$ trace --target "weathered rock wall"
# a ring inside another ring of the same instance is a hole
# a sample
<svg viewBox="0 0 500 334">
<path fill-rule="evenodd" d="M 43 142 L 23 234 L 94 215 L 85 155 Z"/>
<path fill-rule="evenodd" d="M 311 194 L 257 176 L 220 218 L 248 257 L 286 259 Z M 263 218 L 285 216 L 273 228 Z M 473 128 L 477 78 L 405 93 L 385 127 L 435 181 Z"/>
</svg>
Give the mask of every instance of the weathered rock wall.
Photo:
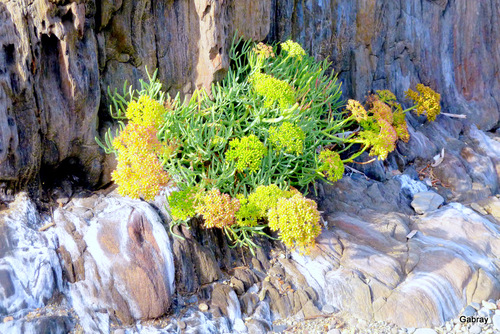
<svg viewBox="0 0 500 334">
<path fill-rule="evenodd" d="M 64 173 L 75 173 L 75 169 L 80 169 L 86 177 L 85 183 L 92 185 L 109 182 L 109 176 L 102 172 L 105 167 L 102 153 L 93 139 L 98 133 L 98 118 L 107 119 L 107 86 L 122 87 L 125 80 L 135 84 L 146 75 L 145 66 L 150 70 L 160 68 L 159 76 L 166 89 L 175 92 L 187 93 L 200 86 L 209 86 L 212 81 L 222 78 L 229 65 L 227 50 L 235 31 L 255 40 L 263 40 L 269 31 L 270 2 L 246 0 L 237 2 L 185 0 L 149 1 L 145 0 L 103 1 L 71 1 L 45 0 L 11 1 L 0 0 L 0 189 L 4 194 L 20 188 L 36 178 L 41 169 L 48 175 L 56 173 L 60 179 Z"/>
<path fill-rule="evenodd" d="M 344 92 L 346 96 L 362 99 L 371 89 L 392 89 L 400 98 L 404 98 L 404 91 L 418 83 L 427 84 L 442 94 L 444 108 L 449 112 L 465 114 L 482 129 L 490 129 L 498 123 L 500 106 L 500 1 L 430 0 L 409 1 L 367 0 L 350 1 L 346 0 L 273 0 L 273 15 L 269 40 L 284 40 L 290 37 L 298 41 L 317 56 L 330 58 L 344 85 Z"/>
<path fill-rule="evenodd" d="M 356 0 L 257 0 L 224 1 L 220 0 L 123 0 L 119 1 L 21 0 L 12 1 L 0 0 L 0 192 L 5 193 L 7 189 L 19 189 L 37 178 L 41 169 L 48 175 L 81 172 L 89 185 L 109 182 L 109 175 L 103 155 L 93 140 L 100 127 L 106 126 L 108 105 L 107 87 L 122 87 L 125 80 L 137 84 L 138 80 L 145 77 L 145 65 L 150 69 L 159 68 L 159 77 L 168 91 L 186 93 L 223 77 L 229 65 L 227 51 L 235 30 L 249 38 L 275 40 L 296 39 L 320 58 L 329 57 L 344 84 L 345 97 L 362 98 L 371 89 L 390 88 L 402 99 L 404 90 L 419 82 L 430 85 L 442 94 L 445 111 L 466 114 L 483 129 L 495 128 L 499 118 L 500 74 L 500 0 L 475 1 L 459 0 L 420 1 Z"/>
</svg>

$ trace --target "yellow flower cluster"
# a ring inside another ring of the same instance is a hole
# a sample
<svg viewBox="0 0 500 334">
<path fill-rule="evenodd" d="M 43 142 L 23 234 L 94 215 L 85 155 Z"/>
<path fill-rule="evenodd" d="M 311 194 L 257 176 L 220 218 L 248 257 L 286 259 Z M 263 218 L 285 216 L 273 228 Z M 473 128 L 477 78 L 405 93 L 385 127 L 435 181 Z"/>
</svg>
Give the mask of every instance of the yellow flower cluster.
<svg viewBox="0 0 500 334">
<path fill-rule="evenodd" d="M 385 103 L 377 99 L 377 100 L 373 101 L 372 106 L 373 107 L 369 110 L 373 113 L 374 117 L 377 121 L 381 120 L 385 120 L 387 123 L 392 124 L 393 122 L 393 115 L 391 107 Z"/>
<path fill-rule="evenodd" d="M 380 132 L 378 133 L 370 130 L 362 131 L 360 132 L 359 136 L 363 141 L 366 145 L 371 146 L 370 152 L 369 156 L 377 156 L 381 160 L 385 160 L 390 152 L 391 152 L 395 149 L 395 145 L 398 138 L 395 128 L 389 123 L 385 120 L 380 118 L 377 123 L 380 128 Z"/>
<path fill-rule="evenodd" d="M 275 56 L 272 46 L 264 44 L 264 43 L 261 42 L 259 43 L 251 50 L 259 56 L 261 56 L 264 58 L 274 58 Z"/>
<path fill-rule="evenodd" d="M 396 96 L 389 90 L 377 90 L 376 92 L 378 96 L 383 102 L 396 101 Z"/>
<path fill-rule="evenodd" d="M 366 145 L 371 147 L 370 152 L 371 156 L 375 155 L 382 160 L 386 159 L 389 153 L 395 149 L 398 138 L 406 142 L 410 139 L 404 112 L 400 104 L 397 102 L 394 94 L 388 90 L 379 90 L 376 95 L 371 95 L 366 102 L 369 107 L 368 111 L 357 101 L 349 100 L 346 108 L 351 112 L 353 118 L 362 126 L 363 130 L 359 134 L 354 141 L 361 142 Z"/>
<path fill-rule="evenodd" d="M 288 153 L 301 154 L 303 151 L 303 143 L 305 139 L 305 133 L 300 127 L 289 122 L 284 122 L 279 128 L 272 126 L 269 130 L 270 135 L 269 139 L 275 148 L 279 150 L 281 149 Z"/>
<path fill-rule="evenodd" d="M 236 214 L 236 220 L 238 225 L 243 226 L 248 226 L 252 227 L 258 225 L 258 220 L 260 217 L 259 213 L 260 209 L 258 205 L 253 201 L 251 201 L 241 194 L 236 196 L 240 203 L 240 208 Z"/>
<path fill-rule="evenodd" d="M 306 54 L 305 50 L 301 47 L 301 45 L 291 40 L 289 40 L 281 44 L 281 46 L 282 50 L 286 51 L 288 56 L 294 58 L 298 58 L 296 59 L 302 60 L 302 57 L 306 55 Z"/>
<path fill-rule="evenodd" d="M 291 197 L 294 193 L 280 189 L 277 185 L 273 184 L 267 186 L 262 185 L 257 187 L 254 192 L 249 195 L 248 199 L 249 203 L 256 206 L 258 208 L 257 215 L 257 219 L 266 218 L 268 214 L 269 209 L 276 206 L 279 199 L 282 198 L 287 198 Z"/>
<path fill-rule="evenodd" d="M 417 106 L 416 111 L 418 115 L 426 114 L 428 120 L 433 122 L 441 111 L 440 100 L 440 95 L 430 88 L 422 84 L 417 84 L 416 88 L 417 92 L 410 89 L 406 92 L 406 97 L 414 101 Z"/>
<path fill-rule="evenodd" d="M 133 123 L 144 126 L 149 127 L 151 126 L 158 130 L 163 121 L 163 116 L 166 112 L 164 106 L 157 101 L 153 99 L 146 95 L 141 95 L 138 100 L 130 102 L 128 106 L 125 114 L 128 119 Z"/>
<path fill-rule="evenodd" d="M 239 200 L 235 198 L 232 199 L 228 194 L 222 194 L 218 189 L 214 188 L 207 192 L 201 199 L 200 203 L 196 208 L 196 213 L 202 215 L 204 220 L 204 227 L 209 228 L 216 227 L 221 228 L 232 225 L 236 222 L 236 212 L 239 210 L 240 206 Z"/>
<path fill-rule="evenodd" d="M 257 72 L 252 75 L 251 80 L 254 89 L 257 94 L 265 97 L 264 107 L 271 108 L 277 101 L 281 109 L 286 109 L 291 105 L 295 103 L 295 92 L 293 88 L 286 82 L 278 79 L 270 75 L 258 72 Z"/>
<path fill-rule="evenodd" d="M 226 153 L 226 157 L 227 161 L 236 161 L 236 169 L 239 171 L 243 171 L 247 169 L 251 172 L 256 172 L 260 165 L 261 161 L 263 157 L 266 153 L 266 149 L 264 145 L 255 135 L 251 134 L 251 135 L 242 137 L 241 140 L 237 138 L 234 139 L 229 142 L 229 149 Z"/>
<path fill-rule="evenodd" d="M 196 213 L 196 208 L 200 203 L 200 196 L 203 192 L 203 189 L 199 189 L 198 187 L 189 187 L 182 191 L 175 191 L 168 197 L 168 201 L 173 219 L 176 220 L 184 220 L 188 218 L 193 217 Z"/>
<path fill-rule="evenodd" d="M 292 249 L 299 249 L 299 251 L 307 253 L 315 244 L 315 239 L 321 232 L 321 228 L 319 224 L 320 215 L 317 209 L 317 205 L 315 201 L 305 198 L 302 194 L 298 193 L 290 198 L 280 198 L 276 206 L 270 209 L 268 213 L 269 227 L 275 231 L 279 230 L 280 238 L 286 246 Z"/>
<path fill-rule="evenodd" d="M 334 151 L 328 150 L 324 150 L 319 154 L 319 159 L 322 163 L 317 171 L 324 172 L 329 176 L 326 178 L 332 182 L 342 179 L 343 175 L 345 169 L 344 164 L 338 153 Z"/>
<path fill-rule="evenodd" d="M 361 104 L 359 101 L 350 99 L 347 104 L 346 109 L 350 111 L 352 115 L 358 123 L 364 120 L 368 120 L 368 114 L 366 110 Z"/>
<path fill-rule="evenodd" d="M 121 133 L 113 141 L 113 146 L 118 152 L 118 162 L 116 170 L 112 174 L 112 179 L 119 185 L 118 192 L 122 195 L 137 199 L 141 197 L 147 200 L 152 200 L 159 191 L 161 187 L 166 185 L 171 177 L 164 171 L 158 159 L 158 154 L 164 154 L 167 148 L 159 142 L 156 136 L 156 130 L 152 127 L 147 127 L 132 123 L 129 123 Z"/>
<path fill-rule="evenodd" d="M 409 142 L 410 136 L 405 118 L 405 115 L 401 107 L 400 107 L 396 109 L 396 110 L 393 114 L 393 125 L 397 134 L 398 138 L 405 142 Z"/>
</svg>

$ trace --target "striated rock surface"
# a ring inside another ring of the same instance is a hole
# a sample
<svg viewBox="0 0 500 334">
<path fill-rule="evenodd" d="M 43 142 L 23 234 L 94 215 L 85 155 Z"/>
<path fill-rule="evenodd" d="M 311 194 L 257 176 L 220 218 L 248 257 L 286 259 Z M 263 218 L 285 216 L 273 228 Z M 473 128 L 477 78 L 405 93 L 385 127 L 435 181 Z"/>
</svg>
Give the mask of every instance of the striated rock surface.
<svg viewBox="0 0 500 334">
<path fill-rule="evenodd" d="M 57 242 L 54 238 L 48 237 L 37 231 L 43 224 L 34 204 L 28 197 L 26 193 L 20 193 L 9 208 L 0 212 L 0 318 L 13 314 L 22 314 L 26 310 L 42 307 L 46 305 L 62 287 L 62 272 L 56 252 Z M 0 333 L 2 328 L 0 323 Z"/>
<path fill-rule="evenodd" d="M 59 242 L 58 252 L 62 261 L 64 277 L 69 281 L 69 295 L 84 327 L 88 330 L 106 332 L 106 328 L 109 324 L 109 319 L 125 324 L 130 324 L 137 320 L 156 318 L 166 313 L 171 305 L 174 288 L 174 265 L 169 239 L 158 215 L 147 203 L 116 197 L 99 197 L 95 195 L 91 197 L 76 198 L 63 209 L 56 210 L 54 216 L 57 226 L 51 232 L 58 236 Z"/>
</svg>

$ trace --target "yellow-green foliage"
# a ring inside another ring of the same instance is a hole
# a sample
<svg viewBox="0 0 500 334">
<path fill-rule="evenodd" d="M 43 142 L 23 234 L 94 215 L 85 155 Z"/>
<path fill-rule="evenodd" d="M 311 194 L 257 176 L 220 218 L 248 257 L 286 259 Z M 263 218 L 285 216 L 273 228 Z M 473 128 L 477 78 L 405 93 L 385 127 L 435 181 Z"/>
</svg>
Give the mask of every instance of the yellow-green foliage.
<svg viewBox="0 0 500 334">
<path fill-rule="evenodd" d="M 303 56 L 307 56 L 305 51 L 301 46 L 301 45 L 291 40 L 289 40 L 281 44 L 282 50 L 286 52 L 289 57 L 300 59 L 301 61 Z"/>
<path fill-rule="evenodd" d="M 229 149 L 226 153 L 226 159 L 229 161 L 236 161 L 236 169 L 239 171 L 243 171 L 247 169 L 251 172 L 257 171 L 263 158 L 267 151 L 264 145 L 255 135 L 251 134 L 251 135 L 242 137 L 240 141 L 239 137 L 234 139 L 229 142 Z"/>
<path fill-rule="evenodd" d="M 163 122 L 163 116 L 166 112 L 164 106 L 154 99 L 153 99 L 146 95 L 141 95 L 137 101 L 131 101 L 128 105 L 125 115 L 131 122 L 136 124 L 148 127 L 152 125 L 157 131 Z"/>
<path fill-rule="evenodd" d="M 410 89 L 406 92 L 406 97 L 412 100 L 417 106 L 416 111 L 418 115 L 426 114 L 428 120 L 433 121 L 436 119 L 437 115 L 441 113 L 440 100 L 440 95 L 430 88 L 422 84 L 417 84 L 416 88 L 417 92 Z"/>
<path fill-rule="evenodd" d="M 328 179 L 333 182 L 342 179 L 345 168 L 344 165 L 338 153 L 334 151 L 328 150 L 324 150 L 319 154 L 319 159 L 322 163 L 319 168 L 318 171 L 326 174 Z"/>
<path fill-rule="evenodd" d="M 269 223 L 269 227 L 275 231 L 279 230 L 280 238 L 287 247 L 307 253 L 315 244 L 315 239 L 321 232 L 321 228 L 319 224 L 320 215 L 317 209 L 317 205 L 315 201 L 305 198 L 300 193 L 296 193 L 292 198 L 280 198 L 275 206 L 270 209 L 268 215 Z"/>
<path fill-rule="evenodd" d="M 303 150 L 303 144 L 305 137 L 305 133 L 300 127 L 289 122 L 285 122 L 279 127 L 270 126 L 269 132 L 270 136 L 269 139 L 275 148 L 279 150 L 283 150 L 288 153 L 298 154 L 302 154 Z"/>
<path fill-rule="evenodd" d="M 189 187 L 182 191 L 175 191 L 168 197 L 168 201 L 173 219 L 178 220 L 185 220 L 192 217 L 196 215 L 196 207 L 200 204 L 200 200 L 203 195 L 203 190 L 198 187 Z"/>
<path fill-rule="evenodd" d="M 214 188 L 202 195 L 199 205 L 195 208 L 196 213 L 202 215 L 204 220 L 204 227 L 209 228 L 216 227 L 221 228 L 228 227 L 236 222 L 236 212 L 240 209 L 240 204 L 237 198 L 232 199 L 229 195 L 221 193 L 218 188 Z"/>
<path fill-rule="evenodd" d="M 128 196 L 132 198 L 138 198 L 142 197 L 146 200 L 152 200 L 159 191 L 161 187 L 166 185 L 171 177 L 164 171 L 162 166 L 158 159 L 158 155 L 163 155 L 171 149 L 159 142 L 156 136 L 156 130 L 152 127 L 147 127 L 132 123 L 129 123 L 121 133 L 113 141 L 113 147 L 118 153 L 117 159 L 118 163 L 116 169 L 112 174 L 112 179 L 119 185 L 118 191 L 121 195 Z"/>
<path fill-rule="evenodd" d="M 272 184 L 268 186 L 258 186 L 255 191 L 248 196 L 248 200 L 251 204 L 255 205 L 258 209 L 258 214 L 257 218 L 266 218 L 267 216 L 268 210 L 276 205 L 279 199 L 284 197 L 287 198 L 291 196 L 291 192 L 282 190 L 276 184 Z"/>
<path fill-rule="evenodd" d="M 237 224 L 241 226 L 248 226 L 252 227 L 258 225 L 258 222 L 260 209 L 256 203 L 247 199 L 244 195 L 240 194 L 236 196 L 240 203 L 240 208 L 236 214 Z"/>
<path fill-rule="evenodd" d="M 272 107 L 277 101 L 281 109 L 285 109 L 294 104 L 295 102 L 295 92 L 293 88 L 286 82 L 278 79 L 270 75 L 258 72 L 257 72 L 252 75 L 251 80 L 254 91 L 259 95 L 265 97 L 264 106 L 268 108 Z"/>
</svg>

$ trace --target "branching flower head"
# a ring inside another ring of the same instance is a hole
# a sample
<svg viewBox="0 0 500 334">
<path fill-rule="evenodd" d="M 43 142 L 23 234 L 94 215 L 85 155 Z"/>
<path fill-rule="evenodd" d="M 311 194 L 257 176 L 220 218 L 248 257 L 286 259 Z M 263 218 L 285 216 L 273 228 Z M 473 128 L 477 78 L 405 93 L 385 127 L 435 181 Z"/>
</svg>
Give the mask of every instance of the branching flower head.
<svg viewBox="0 0 500 334">
<path fill-rule="evenodd" d="M 393 122 L 393 116 L 391 107 L 385 103 L 377 99 L 373 101 L 371 110 L 369 111 L 373 113 L 374 117 L 377 121 L 380 119 L 385 120 L 387 123 L 392 124 Z"/>
<path fill-rule="evenodd" d="M 148 127 L 152 126 L 153 127 L 158 130 L 161 125 L 163 121 L 163 116 L 165 113 L 165 107 L 157 101 L 153 99 L 146 95 L 141 95 L 138 100 L 130 102 L 128 106 L 125 114 L 128 119 L 132 122 L 136 124 Z"/>
<path fill-rule="evenodd" d="M 437 116 L 441 112 L 440 99 L 440 95 L 430 88 L 422 84 L 416 84 L 417 92 L 410 89 L 406 92 L 406 97 L 412 100 L 417 106 L 416 111 L 418 115 L 426 114 L 428 120 L 431 121 L 435 120 Z"/>
<path fill-rule="evenodd" d="M 196 207 L 200 204 L 201 198 L 203 195 L 203 190 L 198 187 L 188 187 L 187 189 L 180 191 L 175 191 L 168 197 L 168 201 L 173 219 L 176 220 L 185 220 L 192 217 L 196 215 Z"/>
<path fill-rule="evenodd" d="M 248 226 L 252 227 L 258 225 L 258 219 L 261 218 L 259 214 L 260 210 L 259 206 L 253 201 L 249 201 L 244 195 L 240 194 L 236 196 L 240 203 L 240 209 L 236 212 L 236 216 L 237 224 L 241 226 Z"/>
<path fill-rule="evenodd" d="M 258 208 L 258 213 L 257 218 L 263 218 L 267 217 L 268 211 L 271 208 L 276 206 L 280 198 L 288 198 L 292 196 L 292 192 L 287 191 L 280 189 L 276 184 L 272 184 L 268 186 L 261 185 L 257 187 L 253 193 L 248 196 L 248 201 L 254 205 Z"/>
<path fill-rule="evenodd" d="M 216 227 L 221 228 L 232 225 L 236 222 L 236 212 L 239 210 L 240 206 L 238 199 L 232 198 L 227 194 L 222 194 L 218 189 L 214 188 L 206 193 L 201 199 L 199 205 L 195 208 L 196 213 L 202 215 L 204 220 L 204 227 L 209 228 Z"/>
<path fill-rule="evenodd" d="M 306 54 L 305 50 L 301 47 L 301 45 L 291 40 L 289 40 L 281 44 L 282 50 L 286 52 L 289 57 L 296 58 L 302 61 L 302 57 L 306 55 Z"/>
<path fill-rule="evenodd" d="M 118 184 L 118 193 L 123 196 L 128 196 L 135 199 L 142 198 L 146 200 L 152 200 L 159 192 L 162 186 L 166 186 L 170 179 L 168 173 L 164 171 L 156 155 L 151 153 L 135 154 L 126 154 L 129 152 L 125 152 L 118 156 L 117 168 L 112 172 L 112 180 Z"/>
<path fill-rule="evenodd" d="M 405 115 L 400 107 L 393 113 L 393 125 L 395 129 L 399 139 L 400 139 L 405 142 L 409 142 L 410 136 L 405 118 Z"/>
<path fill-rule="evenodd" d="M 226 153 L 226 159 L 229 161 L 236 161 L 236 167 L 238 171 L 243 171 L 247 169 L 251 172 L 256 172 L 260 165 L 262 159 L 266 153 L 266 149 L 264 145 L 255 135 L 251 134 L 251 135 L 240 138 L 242 139 L 235 138 L 229 142 L 229 149 Z"/>
<path fill-rule="evenodd" d="M 129 123 L 121 133 L 113 141 L 113 146 L 118 153 L 118 162 L 116 170 L 112 174 L 112 178 L 119 186 L 118 191 L 121 195 L 128 196 L 132 198 L 143 198 L 147 200 L 153 199 L 159 191 L 161 187 L 166 185 L 170 179 L 168 173 L 164 171 L 157 155 L 164 155 L 168 148 L 157 140 L 156 131 L 153 127 L 147 127 L 132 123 Z"/>
<path fill-rule="evenodd" d="M 289 122 L 285 122 L 278 128 L 274 127 L 274 126 L 269 129 L 269 133 L 270 135 L 269 139 L 275 148 L 279 150 L 283 150 L 288 153 L 301 154 L 303 151 L 303 143 L 305 139 L 305 133 L 300 127 Z"/>
<path fill-rule="evenodd" d="M 398 136 L 394 127 L 385 120 L 381 119 L 376 122 L 380 127 L 380 131 L 379 133 L 369 130 L 362 131 L 359 135 L 365 145 L 371 146 L 370 156 L 378 156 L 378 159 L 385 160 L 390 152 L 392 152 L 395 148 L 395 144 L 397 140 Z"/>
<path fill-rule="evenodd" d="M 265 43 L 260 42 L 253 48 L 252 49 L 253 52 L 259 56 L 261 56 L 264 58 L 274 58 L 275 56 L 272 46 L 264 44 Z"/>
<path fill-rule="evenodd" d="M 275 207 L 271 208 L 268 213 L 269 227 L 275 231 L 279 230 L 279 237 L 287 247 L 293 249 L 297 248 L 301 251 L 307 253 L 315 244 L 315 239 L 321 232 L 321 228 L 319 224 L 320 215 L 317 209 L 317 205 L 315 201 L 306 198 L 300 194 L 296 194 L 290 198 L 280 198 Z"/>
<path fill-rule="evenodd" d="M 376 92 L 380 100 L 386 103 L 392 101 L 396 101 L 396 96 L 389 90 L 377 90 Z"/>
<path fill-rule="evenodd" d="M 323 172 L 327 174 L 327 179 L 333 182 L 342 179 L 345 168 L 344 165 L 338 153 L 334 151 L 328 150 L 324 150 L 319 154 L 319 159 L 322 163 L 318 169 L 319 172 Z"/>
<path fill-rule="evenodd" d="M 295 92 L 292 86 L 291 86 L 286 82 L 278 79 L 270 75 L 258 72 L 255 72 L 250 79 L 250 80 L 256 93 L 261 96 L 265 97 L 264 106 L 268 108 L 273 107 L 274 103 L 278 102 L 281 109 L 285 109 L 294 104 L 295 102 Z"/>
<path fill-rule="evenodd" d="M 350 99 L 347 104 L 346 109 L 350 111 L 352 115 L 358 123 L 364 120 L 368 120 L 368 114 L 364 107 L 363 107 L 359 101 Z"/>
</svg>

